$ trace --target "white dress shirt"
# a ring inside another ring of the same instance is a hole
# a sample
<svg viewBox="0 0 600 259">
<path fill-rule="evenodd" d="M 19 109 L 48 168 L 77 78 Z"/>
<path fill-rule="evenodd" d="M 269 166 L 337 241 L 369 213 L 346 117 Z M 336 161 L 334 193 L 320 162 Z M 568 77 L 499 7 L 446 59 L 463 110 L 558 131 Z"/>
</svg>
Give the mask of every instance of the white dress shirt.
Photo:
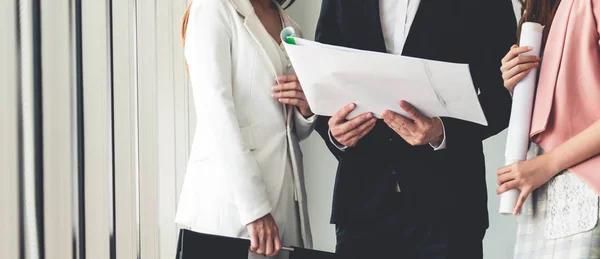
<svg viewBox="0 0 600 259">
<path fill-rule="evenodd" d="M 383 34 L 387 51 L 389 53 L 400 55 L 402 54 L 409 32 L 418 10 L 421 0 L 380 0 L 380 16 Z M 446 149 L 446 141 L 445 128 L 443 131 L 443 140 L 439 146 L 430 145 L 436 150 Z M 339 150 L 344 150 L 348 148 L 335 142 L 330 132 L 330 140 Z"/>
</svg>

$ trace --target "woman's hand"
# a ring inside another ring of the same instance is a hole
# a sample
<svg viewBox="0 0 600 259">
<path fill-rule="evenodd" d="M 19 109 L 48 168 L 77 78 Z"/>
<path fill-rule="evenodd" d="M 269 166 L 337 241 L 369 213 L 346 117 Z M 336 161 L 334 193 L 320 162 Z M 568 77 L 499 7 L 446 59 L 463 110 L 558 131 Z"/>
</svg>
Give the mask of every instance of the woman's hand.
<svg viewBox="0 0 600 259">
<path fill-rule="evenodd" d="M 531 160 L 516 163 L 499 169 L 498 172 L 498 185 L 497 194 L 501 194 L 512 189 L 519 189 L 521 192 L 516 206 L 513 212 L 514 215 L 517 215 L 529 194 L 539 187 L 547 182 L 553 177 L 560 172 L 554 165 L 553 160 L 548 152 Z"/>
<path fill-rule="evenodd" d="M 512 94 L 517 83 L 530 73 L 531 70 L 539 65 L 540 58 L 536 56 L 518 56 L 521 54 L 531 51 L 533 47 L 518 47 L 517 45 L 513 45 L 510 50 L 507 54 L 502 60 L 502 64 L 501 69 L 505 88 L 509 90 L 511 94 Z"/>
<path fill-rule="evenodd" d="M 281 76 L 277 77 L 278 85 L 273 87 L 273 92 L 272 97 L 277 99 L 280 103 L 293 105 L 297 107 L 302 115 L 305 117 L 309 117 L 313 115 L 305 96 L 297 76 L 293 75 L 289 75 L 285 76 Z"/>
<path fill-rule="evenodd" d="M 274 219 L 271 214 L 268 214 L 263 217 L 247 225 L 247 229 L 251 240 L 251 244 L 250 251 L 259 254 L 269 256 L 276 256 L 279 252 L 282 247 L 277 226 Z"/>
</svg>

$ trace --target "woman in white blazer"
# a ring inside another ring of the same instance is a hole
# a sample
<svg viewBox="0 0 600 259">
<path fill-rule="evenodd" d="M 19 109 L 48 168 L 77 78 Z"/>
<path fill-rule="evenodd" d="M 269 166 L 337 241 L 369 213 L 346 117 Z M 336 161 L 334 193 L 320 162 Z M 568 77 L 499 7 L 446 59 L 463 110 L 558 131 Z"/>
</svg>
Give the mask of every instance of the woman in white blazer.
<svg viewBox="0 0 600 259">
<path fill-rule="evenodd" d="M 315 118 L 308 105 L 279 37 L 282 27 L 295 27 L 296 33 L 300 31 L 296 23 L 287 16 L 281 6 L 286 0 L 196 0 L 188 8 L 183 25 L 185 54 L 192 85 L 197 117 L 197 126 L 176 217 L 176 222 L 194 231 L 212 234 L 251 239 L 251 252 L 275 257 L 282 245 L 310 248 L 312 244 L 304 185 L 302 155 L 298 142 L 310 136 Z"/>
</svg>

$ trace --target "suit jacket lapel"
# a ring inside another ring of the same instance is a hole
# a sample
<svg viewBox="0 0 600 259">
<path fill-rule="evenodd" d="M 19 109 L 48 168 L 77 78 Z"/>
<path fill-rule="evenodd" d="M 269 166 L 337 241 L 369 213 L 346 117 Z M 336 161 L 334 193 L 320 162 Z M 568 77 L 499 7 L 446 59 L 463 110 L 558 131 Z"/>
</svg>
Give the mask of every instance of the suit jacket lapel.
<svg viewBox="0 0 600 259">
<path fill-rule="evenodd" d="M 340 29 L 342 39 L 340 42 L 341 45 L 348 47 L 366 50 L 384 52 L 386 51 L 380 19 L 379 0 L 339 0 L 340 7 L 337 15 L 339 18 L 338 25 Z"/>
<path fill-rule="evenodd" d="M 423 58 L 431 58 L 437 50 L 439 41 L 438 38 L 440 35 L 438 28 L 442 28 L 445 26 L 439 21 L 443 21 L 443 16 L 446 12 L 450 12 L 450 9 L 446 9 L 443 5 L 449 3 L 453 3 L 453 1 L 441 0 L 421 0 L 417 13 L 409 32 L 402 55 Z"/>
<path fill-rule="evenodd" d="M 282 66 L 280 57 L 272 36 L 267 32 L 259 18 L 256 14 L 252 5 L 249 0 L 230 0 L 239 14 L 244 18 L 244 25 L 246 29 L 251 36 L 268 59 L 269 63 L 272 67 L 274 73 L 278 75 L 282 73 L 281 68 Z"/>
</svg>

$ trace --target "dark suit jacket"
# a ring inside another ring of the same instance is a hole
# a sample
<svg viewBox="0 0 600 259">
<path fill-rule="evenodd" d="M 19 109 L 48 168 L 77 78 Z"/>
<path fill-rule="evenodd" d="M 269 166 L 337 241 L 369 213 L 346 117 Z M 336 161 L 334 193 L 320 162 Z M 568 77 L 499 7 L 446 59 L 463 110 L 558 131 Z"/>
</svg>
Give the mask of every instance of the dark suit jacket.
<svg viewBox="0 0 600 259">
<path fill-rule="evenodd" d="M 331 222 L 335 224 L 366 225 L 376 223 L 390 206 L 409 211 L 419 219 L 448 221 L 452 224 L 467 224 L 482 231 L 488 226 L 487 201 L 484 156 L 481 141 L 500 132 L 507 127 L 510 115 L 511 96 L 503 86 L 500 68 L 502 58 L 516 41 L 516 20 L 510 0 L 422 0 L 417 14 L 408 36 L 402 55 L 436 60 L 469 64 L 474 84 L 489 125 L 484 126 L 452 118 L 442 118 L 447 138 L 447 149 L 434 152 L 430 146 L 411 146 L 395 133 L 382 121 L 378 121 L 376 127 L 355 146 L 343 151 L 338 150 L 329 140 L 327 117 L 321 117 L 317 124 L 317 130 L 339 162 L 336 178 Z M 374 51 L 386 52 L 380 21 L 378 0 L 323 0 L 321 13 L 316 34 L 316 40 L 323 43 Z M 393 201 L 396 179 L 401 185 L 403 201 Z"/>
</svg>

